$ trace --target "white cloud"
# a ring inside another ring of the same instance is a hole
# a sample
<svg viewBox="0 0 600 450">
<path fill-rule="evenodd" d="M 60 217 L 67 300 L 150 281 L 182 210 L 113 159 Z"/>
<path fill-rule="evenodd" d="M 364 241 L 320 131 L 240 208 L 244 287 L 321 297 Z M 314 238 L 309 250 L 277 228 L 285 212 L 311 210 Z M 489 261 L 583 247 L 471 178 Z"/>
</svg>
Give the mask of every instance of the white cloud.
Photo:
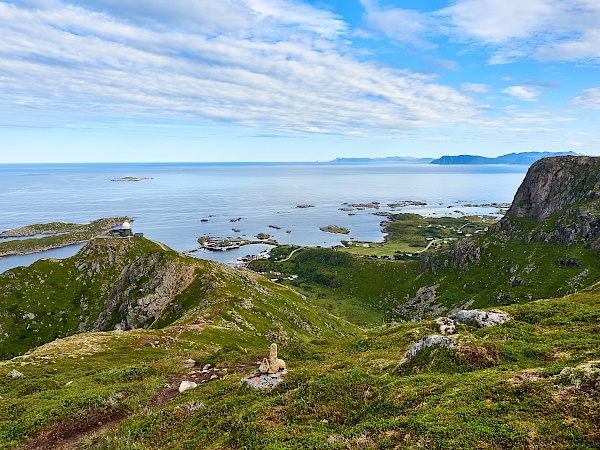
<svg viewBox="0 0 600 450">
<path fill-rule="evenodd" d="M 435 46 L 423 39 L 423 35 L 430 33 L 437 27 L 432 24 L 433 18 L 417 11 L 399 8 L 382 8 L 377 0 L 359 0 L 365 10 L 365 18 L 366 27 L 370 30 L 384 34 L 397 43 L 408 44 L 425 49 L 430 49 Z"/>
<path fill-rule="evenodd" d="M 530 86 L 511 86 L 501 91 L 501 92 L 509 95 L 523 101 L 538 101 L 541 95 L 541 92 L 538 88 Z"/>
<path fill-rule="evenodd" d="M 467 92 L 471 92 L 483 94 L 489 92 L 489 86 L 485 84 L 469 83 L 462 83 L 461 86 L 461 90 Z"/>
<path fill-rule="evenodd" d="M 588 109 L 600 109 L 600 88 L 593 88 L 582 91 L 580 95 L 574 98 L 570 103 L 574 106 L 580 107 Z"/>
<path fill-rule="evenodd" d="M 495 49 L 489 62 L 493 64 L 501 64 L 525 58 L 534 58 L 542 61 L 557 60 L 584 60 L 597 61 L 600 57 L 600 40 L 598 28 L 600 21 L 600 2 L 593 0 L 458 0 L 452 5 L 439 13 L 448 18 L 461 38 L 483 44 Z"/>
<path fill-rule="evenodd" d="M 223 121 L 281 131 L 357 134 L 382 133 L 391 135 L 415 128 L 470 121 L 480 114 L 481 106 L 454 89 L 434 82 L 431 76 L 383 67 L 359 61 L 344 51 L 343 44 L 331 40 L 331 36 L 344 32 L 345 26 L 332 13 L 289 1 L 264 0 L 215 2 L 206 0 L 205 20 L 196 20 L 201 14 L 191 6 L 187 17 L 182 11 L 191 4 L 183 0 L 171 0 L 172 10 L 167 11 L 166 2 L 156 0 L 143 5 L 127 0 L 118 9 L 114 0 L 87 1 L 86 8 L 70 6 L 54 0 L 37 0 L 35 9 L 28 3 L 11 4 L 0 2 L 0 84 L 0 116 L 29 125 L 41 116 L 52 117 L 58 123 L 80 123 L 100 117 L 149 120 L 181 119 Z M 240 13 L 232 22 L 206 19 L 222 14 L 226 17 Z"/>
</svg>

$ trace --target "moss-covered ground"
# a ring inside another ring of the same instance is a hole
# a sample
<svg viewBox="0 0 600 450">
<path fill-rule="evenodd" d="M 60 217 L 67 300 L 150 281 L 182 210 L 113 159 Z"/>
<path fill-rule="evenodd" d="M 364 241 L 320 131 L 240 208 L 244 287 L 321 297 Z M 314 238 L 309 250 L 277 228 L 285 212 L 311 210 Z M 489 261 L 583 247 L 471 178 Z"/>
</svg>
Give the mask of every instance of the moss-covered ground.
<svg viewBox="0 0 600 450">
<path fill-rule="evenodd" d="M 340 339 L 294 339 L 280 346 L 280 356 L 286 360 L 290 369 L 287 380 L 272 392 L 254 392 L 240 386 L 239 379 L 253 369 L 266 352 L 268 340 L 232 340 L 216 353 L 209 347 L 219 341 L 218 332 L 190 331 L 177 335 L 177 325 L 161 330 L 81 335 L 57 341 L 32 352 L 30 356 L 0 363 L 2 373 L 17 369 L 25 375 L 22 379 L 0 377 L 0 448 L 9 449 L 67 420 L 72 425 L 93 414 L 118 411 L 128 417 L 100 438 L 87 437 L 79 442 L 80 449 L 182 449 L 199 448 L 222 449 L 392 448 L 487 449 L 600 449 L 600 287 L 593 288 L 562 298 L 505 307 L 514 319 L 499 327 L 479 329 L 461 325 L 452 337 L 458 345 L 453 349 L 427 349 L 399 372 L 395 370 L 404 352 L 421 337 L 437 332 L 434 323 L 426 321 L 387 327 Z M 189 371 L 180 364 L 189 357 L 229 370 L 225 377 L 182 394 L 160 409 L 146 407 L 151 396 L 174 374 Z M 155 348 L 147 342 L 160 342 Z"/>
</svg>

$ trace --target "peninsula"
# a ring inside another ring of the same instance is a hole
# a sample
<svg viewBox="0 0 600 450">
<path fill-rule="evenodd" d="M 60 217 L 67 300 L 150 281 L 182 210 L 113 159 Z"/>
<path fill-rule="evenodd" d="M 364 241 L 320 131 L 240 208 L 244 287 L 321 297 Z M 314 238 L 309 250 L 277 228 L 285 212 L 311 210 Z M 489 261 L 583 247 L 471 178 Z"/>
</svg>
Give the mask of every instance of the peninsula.
<svg viewBox="0 0 600 450">
<path fill-rule="evenodd" d="M 86 242 L 96 236 L 103 234 L 125 222 L 130 222 L 134 219 L 128 217 L 120 217 L 116 218 L 102 218 L 86 224 L 82 224 L 59 222 L 54 222 L 43 224 L 35 224 L 5 231 L 0 234 L 0 257 L 16 255 L 22 255 L 36 253 L 48 250 Z"/>
</svg>

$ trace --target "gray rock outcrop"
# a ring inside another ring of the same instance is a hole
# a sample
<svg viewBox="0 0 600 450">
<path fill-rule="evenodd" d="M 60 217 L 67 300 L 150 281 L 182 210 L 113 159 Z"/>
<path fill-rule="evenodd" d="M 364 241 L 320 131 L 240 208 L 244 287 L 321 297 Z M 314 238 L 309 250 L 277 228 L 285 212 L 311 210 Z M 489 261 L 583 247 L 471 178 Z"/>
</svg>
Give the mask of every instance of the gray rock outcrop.
<svg viewBox="0 0 600 450">
<path fill-rule="evenodd" d="M 476 310 L 462 310 L 448 316 L 449 318 L 456 322 L 463 324 L 476 326 L 481 328 L 501 325 L 511 319 L 508 314 L 502 313 L 488 312 Z"/>
<path fill-rule="evenodd" d="M 451 348 L 455 346 L 454 341 L 446 337 L 439 335 L 428 335 L 423 338 L 416 343 L 404 354 L 402 359 L 399 365 L 405 364 L 414 358 L 416 355 L 418 353 L 426 348 L 436 347 L 440 347 Z"/>
<path fill-rule="evenodd" d="M 598 197 L 600 185 L 600 159 L 586 156 L 562 156 L 564 157 L 546 158 L 538 161 L 531 166 L 523 182 L 517 192 L 511 207 L 507 212 L 507 216 L 518 217 L 533 217 L 540 223 L 553 214 L 560 212 L 565 208 L 575 203 Z"/>
<path fill-rule="evenodd" d="M 433 321 L 438 324 L 440 327 L 440 333 L 443 335 L 450 334 L 454 333 L 454 332 L 456 328 L 454 320 L 447 317 L 439 317 Z"/>
<path fill-rule="evenodd" d="M 580 243 L 597 240 L 600 233 L 600 217 L 597 212 L 600 195 L 600 158 L 584 156 L 565 156 L 540 160 L 531 166 L 512 203 L 504 218 L 497 225 L 498 229 L 504 230 L 511 237 L 517 236 L 527 241 L 552 241 L 564 244 Z M 521 225 L 514 218 L 532 218 L 546 226 L 523 230 Z"/>
<path fill-rule="evenodd" d="M 125 330 L 148 327 L 152 322 L 160 317 L 163 311 L 175 296 L 184 290 L 194 279 L 195 275 L 193 267 L 173 262 L 164 255 L 157 253 L 153 253 L 136 260 L 124 267 L 119 278 L 112 289 L 104 309 L 100 314 L 95 324 L 93 331 L 99 331 L 106 330 L 114 315 L 124 315 L 124 319 L 120 323 L 115 325 L 115 329 Z M 149 274 L 153 274 L 151 278 L 147 278 Z"/>
<path fill-rule="evenodd" d="M 241 379 L 241 385 L 257 391 L 259 390 L 272 389 L 276 387 L 283 382 L 283 377 L 276 375 L 258 374 L 254 374 Z"/>
</svg>

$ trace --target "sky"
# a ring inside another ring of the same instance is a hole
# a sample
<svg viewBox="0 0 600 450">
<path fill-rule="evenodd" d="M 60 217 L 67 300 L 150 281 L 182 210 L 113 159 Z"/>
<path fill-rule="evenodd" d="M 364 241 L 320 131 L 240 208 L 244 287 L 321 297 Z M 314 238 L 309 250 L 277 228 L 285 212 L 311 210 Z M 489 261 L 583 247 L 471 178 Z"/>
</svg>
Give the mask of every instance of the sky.
<svg viewBox="0 0 600 450">
<path fill-rule="evenodd" d="M 217 161 L 325 161 L 340 157 L 414 156 L 419 157 L 465 154 L 492 156 L 525 151 L 567 151 L 600 156 L 600 0 L 81 0 L 0 0 L 0 163 L 56 162 Z"/>
</svg>

